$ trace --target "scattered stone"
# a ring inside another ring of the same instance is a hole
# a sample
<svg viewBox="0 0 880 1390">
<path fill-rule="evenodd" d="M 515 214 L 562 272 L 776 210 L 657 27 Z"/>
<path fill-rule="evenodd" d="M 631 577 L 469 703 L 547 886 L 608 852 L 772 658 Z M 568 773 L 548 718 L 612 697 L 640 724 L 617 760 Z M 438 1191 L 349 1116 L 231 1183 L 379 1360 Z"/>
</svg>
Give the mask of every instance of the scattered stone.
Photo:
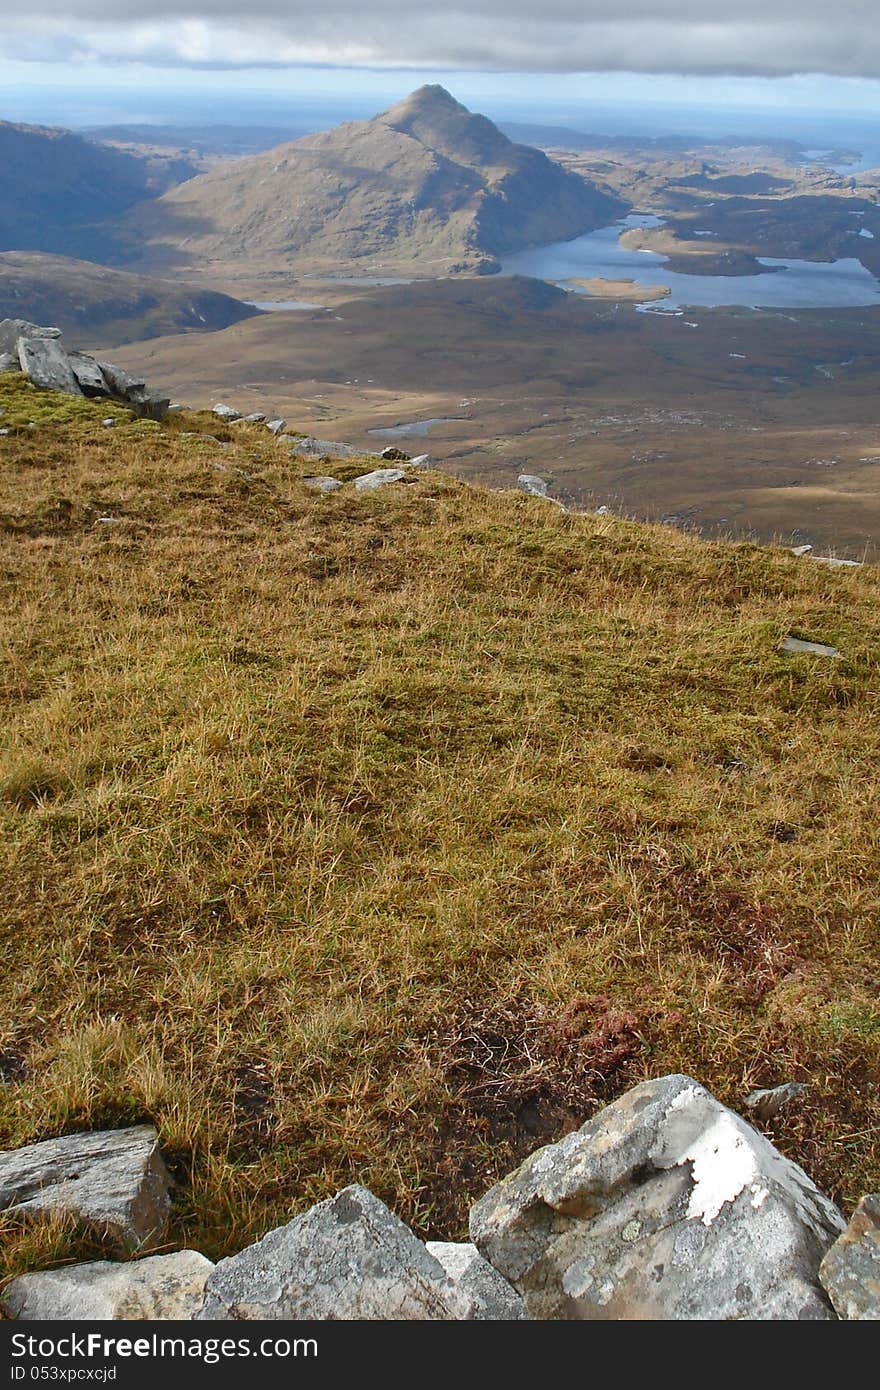
<svg viewBox="0 0 880 1390">
<path fill-rule="evenodd" d="M 785 653 L 792 654 L 809 654 L 827 657 L 837 657 L 841 655 L 838 649 L 828 645 L 787 636 L 782 642 L 780 650 Z"/>
<path fill-rule="evenodd" d="M 528 1317 L 523 1300 L 513 1287 L 481 1256 L 475 1246 L 469 1243 L 427 1242 L 426 1249 L 440 1263 L 451 1282 L 458 1307 L 457 1317 L 464 1320 L 522 1320 Z"/>
<path fill-rule="evenodd" d="M 276 1230 L 236 1256 L 220 1261 L 208 1280 L 205 1304 L 197 1320 L 287 1320 L 291 1319 L 370 1320 L 456 1320 L 459 1300 L 439 1263 L 407 1227 L 377 1198 L 361 1186 L 352 1185 Z"/>
<path fill-rule="evenodd" d="M 880 1194 L 870 1194 L 861 1199 L 846 1230 L 827 1253 L 820 1267 L 820 1279 L 839 1317 L 848 1320 L 880 1320 Z"/>
<path fill-rule="evenodd" d="M 792 547 L 790 553 L 794 556 L 798 558 L 804 557 L 811 554 L 813 548 L 812 544 L 808 543 Z"/>
<path fill-rule="evenodd" d="M 2 428 L 0 431 L 0 436 L 8 436 L 12 431 L 8 428 Z"/>
<path fill-rule="evenodd" d="M 0 374 L 20 371 L 20 362 L 17 355 L 10 352 L 0 353 Z"/>
<path fill-rule="evenodd" d="M 543 498 L 548 498 L 548 490 L 549 484 L 543 479 L 534 475 L 522 474 L 517 479 L 517 486 L 519 490 L 531 495 Z"/>
<path fill-rule="evenodd" d="M 823 564 L 833 569 L 851 567 L 863 567 L 863 562 L 835 557 L 811 555 L 809 558 L 815 562 Z"/>
<path fill-rule="evenodd" d="M 531 1318 L 556 1319 L 825 1320 L 834 1316 L 818 1281 L 819 1261 L 844 1227 L 840 1214 L 800 1168 L 786 1159 L 761 1135 L 691 1078 L 673 1075 L 639 1085 L 561 1142 L 538 1151 L 476 1204 L 471 1215 L 471 1236 L 483 1256 L 522 1293 Z"/>
<path fill-rule="evenodd" d="M 607 505 L 602 505 L 595 511 L 594 515 L 599 516 L 605 516 L 610 514 L 610 510 Z"/>
<path fill-rule="evenodd" d="M 69 363 L 66 352 L 57 340 L 49 338 L 22 338 L 17 342 L 21 370 L 27 374 L 35 385 L 44 389 L 53 390 L 76 396 L 82 395 L 77 379 Z"/>
<path fill-rule="evenodd" d="M 292 439 L 291 450 L 298 455 L 315 455 L 321 457 L 336 457 L 340 458 L 368 456 L 361 451 L 348 444 L 320 439 L 310 436 L 303 436 Z"/>
<path fill-rule="evenodd" d="M 287 421 L 283 419 L 279 418 L 266 422 L 266 428 L 276 437 L 284 431 L 287 427 Z"/>
<path fill-rule="evenodd" d="M 359 477 L 354 480 L 354 485 L 357 490 L 364 491 L 372 491 L 387 485 L 403 481 L 407 477 L 403 469 L 376 469 Z"/>
<path fill-rule="evenodd" d="M 409 460 L 410 467 L 426 467 L 430 465 L 431 457 L 428 453 L 415 456 Z"/>
<path fill-rule="evenodd" d="M 344 485 L 341 481 L 333 477 L 329 476 L 316 475 L 304 477 L 302 481 L 306 487 L 322 493 L 328 493 L 337 490 Z"/>
<path fill-rule="evenodd" d="M 261 412 L 254 412 L 244 417 L 244 422 L 249 423 L 262 423 L 266 422 L 267 418 L 266 414 Z"/>
<path fill-rule="evenodd" d="M 164 1232 L 170 1208 L 170 1178 L 159 1152 L 156 1130 L 145 1125 L 121 1130 L 73 1134 L 0 1153 L 0 1209 L 18 1213 L 70 1213 L 116 1237 L 127 1249 L 136 1250 L 157 1243 Z"/>
<path fill-rule="evenodd" d="M 379 457 L 384 460 L 392 462 L 403 462 L 408 463 L 412 461 L 409 455 L 404 451 L 394 446 L 387 446 L 381 450 Z"/>
<path fill-rule="evenodd" d="M 48 327 L 36 325 L 22 319 L 2 319 L 0 323 L 0 353 L 18 356 L 18 341 L 22 338 L 61 339 L 61 330 L 56 327 Z"/>
<path fill-rule="evenodd" d="M 805 1090 L 805 1083 L 787 1082 L 774 1087 L 754 1090 L 745 1099 L 745 1107 L 760 1121 L 765 1122 L 772 1118 L 784 1107 Z"/>
<path fill-rule="evenodd" d="M 7 1317 L 23 1320 L 191 1320 L 203 1305 L 206 1282 L 214 1267 L 213 1263 L 196 1251 L 185 1250 L 172 1254 L 149 1257 L 126 1263 L 94 1262 L 20 1276 L 7 1285 L 0 1299 L 0 1306 Z"/>
<path fill-rule="evenodd" d="M 241 412 L 223 403 L 217 403 L 212 408 L 212 412 L 217 416 L 223 420 L 229 422 L 237 421 L 241 419 Z"/>
<path fill-rule="evenodd" d="M 103 428 L 112 428 L 116 427 L 117 422 L 114 417 L 106 417 L 101 421 Z"/>
</svg>

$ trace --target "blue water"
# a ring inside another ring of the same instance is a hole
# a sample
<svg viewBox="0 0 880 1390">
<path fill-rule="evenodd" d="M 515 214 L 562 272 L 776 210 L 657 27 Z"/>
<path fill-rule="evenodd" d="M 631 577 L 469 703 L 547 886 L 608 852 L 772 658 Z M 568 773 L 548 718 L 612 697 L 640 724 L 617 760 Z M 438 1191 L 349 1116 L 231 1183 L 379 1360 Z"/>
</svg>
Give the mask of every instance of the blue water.
<svg viewBox="0 0 880 1390">
<path fill-rule="evenodd" d="M 317 310 L 326 308 L 326 306 L 311 302 L 299 300 L 286 300 L 282 301 L 247 301 L 248 304 L 261 310 L 270 312 Z"/>
<path fill-rule="evenodd" d="M 667 286 L 671 295 L 648 306 L 653 312 L 674 311 L 689 307 L 813 308 L 856 307 L 880 304 L 880 282 L 853 257 L 828 263 L 791 259 L 759 258 L 769 273 L 750 276 L 713 276 L 681 274 L 667 270 L 668 258 L 654 252 L 629 250 L 618 243 L 621 232 L 630 227 L 655 227 L 663 225 L 662 219 L 644 214 L 633 214 L 616 224 L 565 242 L 558 242 L 510 255 L 502 260 L 501 275 L 522 275 L 545 280 L 581 293 L 587 293 L 569 281 L 578 278 L 629 279 L 646 286 Z"/>
<path fill-rule="evenodd" d="M 463 417 L 446 417 L 429 419 L 401 424 L 391 427 L 369 429 L 368 433 L 373 436 L 384 437 L 427 437 L 433 427 L 450 422 Z"/>
</svg>

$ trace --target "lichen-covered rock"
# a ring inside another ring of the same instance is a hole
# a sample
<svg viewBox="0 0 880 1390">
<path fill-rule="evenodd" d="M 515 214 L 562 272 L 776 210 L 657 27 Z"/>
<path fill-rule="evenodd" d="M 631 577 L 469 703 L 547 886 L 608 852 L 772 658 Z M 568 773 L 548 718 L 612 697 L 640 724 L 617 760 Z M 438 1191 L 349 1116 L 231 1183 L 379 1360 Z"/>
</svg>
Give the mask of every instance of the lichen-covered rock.
<svg viewBox="0 0 880 1390">
<path fill-rule="evenodd" d="M 359 1185 L 351 1185 L 233 1257 L 220 1261 L 208 1281 L 204 1309 L 196 1316 L 201 1320 L 274 1320 L 297 1319 L 338 1320 L 456 1320 L 458 1303 L 444 1270 L 409 1229 L 377 1198 Z"/>
<path fill-rule="evenodd" d="M 82 392 L 69 362 L 67 354 L 58 341 L 50 338 L 29 338 L 23 337 L 18 340 L 18 351 L 21 370 L 29 376 L 34 385 L 44 389 L 53 390 L 80 397 Z"/>
<path fill-rule="evenodd" d="M 224 403 L 218 403 L 213 406 L 212 412 L 221 419 L 228 422 L 232 422 L 240 420 L 242 416 L 241 412 L 234 408 Z"/>
<path fill-rule="evenodd" d="M 68 1135 L 0 1153 L 0 1210 L 11 1210 L 18 1214 L 70 1213 L 115 1237 L 126 1249 L 135 1250 L 158 1243 L 165 1229 L 170 1209 L 170 1178 L 162 1159 L 154 1127 L 147 1125 L 120 1130 Z"/>
<path fill-rule="evenodd" d="M 820 1267 L 820 1279 L 839 1317 L 848 1320 L 880 1320 L 880 1194 L 869 1194 L 860 1201 L 846 1230 L 827 1253 Z"/>
<path fill-rule="evenodd" d="M 821 1258 L 843 1228 L 842 1216 L 800 1168 L 783 1157 L 771 1143 L 688 1076 L 673 1075 L 637 1086 L 574 1133 L 532 1155 L 520 1169 L 489 1191 L 472 1209 L 471 1236 L 483 1256 L 522 1293 L 532 1319 L 826 1319 L 834 1316 L 817 1278 Z"/>
<path fill-rule="evenodd" d="M 405 471 L 401 469 L 377 469 L 362 475 L 355 479 L 354 484 L 355 488 L 360 491 L 372 491 L 388 485 L 403 481 L 406 477 Z"/>
<path fill-rule="evenodd" d="M 46 326 L 39 326 L 22 319 L 0 319 L 0 353 L 7 354 L 14 354 L 17 361 L 18 353 L 18 340 L 23 338 L 61 339 L 61 330 L 56 327 Z"/>
<path fill-rule="evenodd" d="M 0 1299 L 0 1305 L 7 1317 L 23 1320 L 189 1320 L 202 1308 L 206 1283 L 214 1264 L 196 1251 L 185 1250 L 173 1254 L 149 1257 L 126 1263 L 94 1262 L 20 1276 L 7 1285 Z"/>
<path fill-rule="evenodd" d="M 0 355 L 0 374 L 20 371 L 20 361 L 17 353 L 3 352 Z"/>
<path fill-rule="evenodd" d="M 450 1280 L 458 1307 L 458 1317 L 463 1320 L 522 1320 L 528 1317 L 522 1297 L 479 1253 L 472 1243 L 427 1242 L 426 1249 L 440 1263 Z"/>
<path fill-rule="evenodd" d="M 522 474 L 517 479 L 517 486 L 519 490 L 531 495 L 546 499 L 548 496 L 548 485 L 547 481 L 535 475 Z"/>
<path fill-rule="evenodd" d="M 67 354 L 69 364 L 82 391 L 86 394 L 105 396 L 110 394 L 110 388 L 96 360 L 86 354 L 76 352 L 72 352 Z"/>
</svg>

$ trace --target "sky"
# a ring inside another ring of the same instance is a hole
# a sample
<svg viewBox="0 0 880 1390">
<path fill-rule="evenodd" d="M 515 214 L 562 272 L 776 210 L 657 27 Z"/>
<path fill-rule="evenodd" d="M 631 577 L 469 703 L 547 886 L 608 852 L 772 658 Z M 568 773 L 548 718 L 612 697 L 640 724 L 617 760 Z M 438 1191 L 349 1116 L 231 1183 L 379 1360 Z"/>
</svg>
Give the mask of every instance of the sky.
<svg viewBox="0 0 880 1390">
<path fill-rule="evenodd" d="M 671 110 L 684 106 L 811 113 L 834 110 L 880 121 L 880 29 L 871 0 L 668 0 L 451 0 L 228 0 L 113 0 L 29 0 L 0 0 L 0 118 L 83 124 L 92 118 L 134 120 L 204 118 L 261 120 L 295 105 L 367 115 L 427 80 L 441 81 L 463 99 L 497 115 L 566 119 L 585 106 L 626 108 L 627 101 Z"/>
</svg>

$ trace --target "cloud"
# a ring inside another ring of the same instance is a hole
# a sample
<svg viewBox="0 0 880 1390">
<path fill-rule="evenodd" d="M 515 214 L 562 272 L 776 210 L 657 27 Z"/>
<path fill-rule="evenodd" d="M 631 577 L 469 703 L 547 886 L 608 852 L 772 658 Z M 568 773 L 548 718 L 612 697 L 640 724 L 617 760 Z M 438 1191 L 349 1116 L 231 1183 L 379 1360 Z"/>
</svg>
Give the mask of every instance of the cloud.
<svg viewBox="0 0 880 1390">
<path fill-rule="evenodd" d="M 826 0 L 631 0 L 470 0 L 440 6 L 432 0 L 250 0 L 210 0 L 151 0 L 148 14 L 138 0 L 67 0 L 33 0 L 25 13 L 3 17 L 0 57 L 27 61 L 100 62 L 136 61 L 165 66 L 241 67 L 255 65 L 316 64 L 537 72 L 622 71 L 708 75 L 781 76 L 805 72 L 880 78 L 880 26 L 876 21 L 876 0 L 843 0 L 831 7 Z"/>
</svg>

